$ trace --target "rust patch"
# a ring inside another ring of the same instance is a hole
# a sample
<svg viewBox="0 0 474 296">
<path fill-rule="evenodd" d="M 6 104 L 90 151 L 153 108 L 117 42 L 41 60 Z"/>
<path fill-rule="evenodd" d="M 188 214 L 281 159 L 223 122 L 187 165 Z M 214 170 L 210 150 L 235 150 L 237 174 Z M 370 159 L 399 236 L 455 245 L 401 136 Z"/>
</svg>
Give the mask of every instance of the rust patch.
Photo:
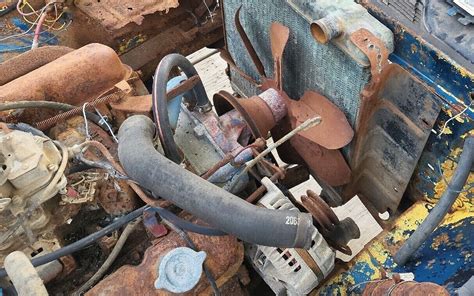
<svg viewBox="0 0 474 296">
<path fill-rule="evenodd" d="M 448 291 L 443 287 L 436 284 L 427 282 L 423 282 L 419 283 L 414 281 L 396 281 L 392 279 L 386 279 L 384 280 L 378 280 L 368 283 L 362 295 L 365 296 L 383 296 L 387 295 L 398 296 L 421 296 L 430 295 L 445 296 L 449 295 Z"/>
<path fill-rule="evenodd" d="M 332 186 L 338 186 L 346 184 L 351 180 L 351 170 L 344 158 L 339 150 L 329 150 L 297 134 L 289 140 L 292 146 L 302 158 L 309 168 L 311 173 L 316 175 Z"/>
<path fill-rule="evenodd" d="M 444 244 L 448 244 L 449 242 L 449 237 L 447 233 L 443 233 L 433 239 L 433 242 L 431 246 L 433 250 L 438 250 L 440 246 Z"/>
<path fill-rule="evenodd" d="M 131 72 L 127 66 L 123 65 L 115 52 L 109 47 L 99 44 L 90 44 L 64 55 L 59 58 L 0 87 L 0 102 L 27 100 L 40 100 L 64 102 L 74 105 L 78 105 L 96 98 L 113 87 L 116 84 L 122 80 L 127 79 Z M 64 83 L 68 81 L 72 83 Z"/>
<path fill-rule="evenodd" d="M 129 96 L 121 98 L 119 101 L 110 103 L 112 108 L 118 111 L 134 113 L 140 113 L 151 112 L 152 104 L 152 95 L 143 95 L 141 96 Z M 169 100 L 192 89 L 195 85 L 201 81 L 199 75 L 195 75 L 185 80 L 178 85 L 167 92 L 167 99 Z"/>
<path fill-rule="evenodd" d="M 273 22 L 270 28 L 270 33 L 271 49 L 274 61 L 274 78 L 278 90 L 282 91 L 282 61 L 284 50 L 286 46 L 289 36 L 289 28 L 279 23 Z"/>
<path fill-rule="evenodd" d="M 269 105 L 260 97 L 256 96 L 246 99 L 238 99 L 226 91 L 221 91 L 213 96 L 213 101 L 218 115 L 222 115 L 235 108 L 241 115 L 249 127 L 252 133 L 255 138 L 267 138 L 268 133 L 276 124 L 275 118 Z M 282 101 L 281 97 L 279 101 Z"/>
<path fill-rule="evenodd" d="M 328 149 L 338 149 L 343 147 L 350 143 L 354 135 L 354 132 L 348 122 L 343 112 L 327 98 L 313 91 L 306 91 L 303 96 L 299 101 L 290 101 L 290 118 L 293 128 L 301 124 L 308 119 L 314 117 L 316 114 L 322 117 L 321 123 L 305 131 L 299 132 L 299 135 Z"/>
<path fill-rule="evenodd" d="M 345 146 L 352 140 L 354 133 L 343 112 L 325 97 L 312 91 L 307 91 L 301 99 L 293 100 L 283 91 L 282 62 L 284 50 L 288 40 L 290 32 L 289 28 L 276 22 L 270 25 L 270 39 L 274 70 L 274 78 L 266 78 L 264 68 L 258 56 L 240 22 L 240 7 L 235 14 L 235 23 L 239 34 L 245 46 L 261 77 L 261 90 L 273 89 L 278 91 L 285 100 L 288 116 L 278 120 L 276 127 L 272 129 L 272 137 L 277 140 L 302 123 L 307 119 L 318 116 L 322 117 L 322 124 L 302 132 L 290 140 L 289 144 L 284 144 L 279 147 L 278 151 L 284 162 L 291 163 L 305 163 L 311 171 L 330 185 L 335 186 L 347 184 L 350 180 L 351 171 L 340 151 L 336 150 Z M 299 155 L 293 155 L 295 150 Z"/>
<path fill-rule="evenodd" d="M 46 46 L 34 49 L 33 49 L 7 60 L 0 64 L 0 85 L 3 85 L 36 69 L 55 60 L 60 57 L 72 51 L 72 48 L 61 46 Z"/>
<path fill-rule="evenodd" d="M 160 258 L 174 248 L 186 246 L 186 243 L 181 239 L 177 233 L 173 232 L 166 236 L 153 241 L 153 245 L 146 250 L 142 263 L 137 266 L 124 266 L 103 280 L 85 295 L 172 295 L 172 293 L 162 290 L 155 289 L 154 282 L 158 275 L 158 266 Z M 206 251 L 207 256 L 205 263 L 210 272 L 214 277 L 218 286 L 221 286 L 236 274 L 243 260 L 243 246 L 235 237 L 227 236 L 207 236 L 189 233 L 189 236 L 196 245 L 198 250 Z M 207 290 L 209 285 L 206 277 L 202 275 L 201 280 L 193 290 L 181 295 L 196 295 Z"/>
<path fill-rule="evenodd" d="M 96 196 L 100 204 L 108 214 L 115 215 L 121 215 L 129 212 L 136 208 L 138 202 L 135 194 L 125 180 L 120 180 L 116 181 L 111 178 L 100 182 Z M 70 146 L 82 143 L 85 139 L 84 120 L 80 115 L 59 123 L 52 129 L 50 133 L 52 137 Z M 103 143 L 117 160 L 117 144 L 111 140 L 110 136 L 102 129 L 93 123 L 89 123 L 89 127 L 92 138 Z M 89 159 L 98 160 L 103 158 L 102 154 L 96 150 L 90 149 L 84 155 Z M 115 181 L 120 188 L 117 192 Z"/>
<path fill-rule="evenodd" d="M 107 30 L 114 30 L 122 28 L 131 22 L 141 25 L 145 15 L 152 14 L 156 12 L 163 12 L 167 13 L 169 9 L 177 8 L 179 4 L 179 0 L 160 0 L 156 1 L 152 0 L 136 1 L 131 1 L 103 0 L 99 1 L 87 0 L 75 1 L 75 5 L 86 14 L 90 17 L 100 22 Z"/>
<path fill-rule="evenodd" d="M 266 77 L 265 70 L 263 64 L 257 54 L 240 21 L 240 12 L 242 7 L 241 5 L 236 12 L 234 22 L 235 20 L 235 25 L 238 32 L 243 42 L 245 47 L 251 58 L 258 72 L 262 77 Z"/>
</svg>

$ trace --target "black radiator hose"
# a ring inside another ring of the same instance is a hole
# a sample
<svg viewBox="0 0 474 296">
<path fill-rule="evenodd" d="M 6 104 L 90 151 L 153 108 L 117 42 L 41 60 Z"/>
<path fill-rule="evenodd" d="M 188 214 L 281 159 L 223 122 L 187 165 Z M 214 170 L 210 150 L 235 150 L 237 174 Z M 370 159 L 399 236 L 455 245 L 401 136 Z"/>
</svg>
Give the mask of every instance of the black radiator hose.
<svg viewBox="0 0 474 296">
<path fill-rule="evenodd" d="M 152 109 L 157 127 L 158 135 L 162 144 L 165 155 L 176 163 L 180 163 L 182 159 L 173 137 L 173 132 L 169 122 L 167 94 L 167 84 L 170 77 L 170 74 L 174 67 L 180 68 L 188 78 L 198 74 L 191 62 L 184 56 L 175 53 L 165 56 L 160 62 L 156 69 L 153 80 L 152 97 Z M 210 111 L 212 107 L 205 90 L 202 81 L 199 81 L 189 93 L 192 95 L 192 103 L 198 109 L 202 111 Z"/>
<path fill-rule="evenodd" d="M 179 207 L 208 223 L 214 227 L 237 237 L 246 242 L 267 246 L 284 247 L 309 248 L 311 244 L 311 236 L 313 229 L 311 214 L 294 211 L 273 210 L 255 206 L 190 172 L 165 157 L 155 150 L 153 143 L 155 128 L 153 122 L 147 116 L 135 115 L 124 121 L 119 130 L 119 142 L 118 151 L 119 159 L 128 176 L 150 191 L 155 195 L 171 201 Z"/>
<path fill-rule="evenodd" d="M 431 211 L 428 216 L 402 246 L 398 251 L 394 257 L 394 260 L 398 265 L 403 266 L 414 253 L 426 240 L 443 219 L 450 209 L 462 190 L 468 178 L 474 162 L 474 137 L 466 137 L 463 147 L 463 150 L 452 178 L 436 206 Z"/>
</svg>

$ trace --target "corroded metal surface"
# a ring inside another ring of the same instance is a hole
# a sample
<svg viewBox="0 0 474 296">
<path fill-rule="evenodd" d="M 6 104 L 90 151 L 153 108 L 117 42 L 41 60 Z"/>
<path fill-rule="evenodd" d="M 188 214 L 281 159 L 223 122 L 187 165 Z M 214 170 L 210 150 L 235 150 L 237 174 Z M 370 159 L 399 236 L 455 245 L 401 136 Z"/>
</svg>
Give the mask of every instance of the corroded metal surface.
<svg viewBox="0 0 474 296">
<path fill-rule="evenodd" d="M 308 91 L 297 101 L 291 101 L 290 108 L 290 119 L 293 127 L 298 126 L 308 119 L 318 114 L 322 119 L 320 124 L 305 131 L 299 132 L 300 135 L 313 142 L 328 149 L 339 149 L 349 144 L 354 136 L 354 132 L 348 122 L 343 112 L 335 105 L 325 97 L 313 91 Z"/>
<path fill-rule="evenodd" d="M 255 50 L 242 25 L 240 19 L 240 12 L 242 7 L 238 7 L 240 8 L 236 11 L 234 19 L 235 25 L 235 26 L 241 38 L 243 43 L 253 62 L 257 70 L 261 77 L 266 77 L 265 70 L 263 65 Z"/>
<path fill-rule="evenodd" d="M 111 102 L 110 105 L 114 110 L 123 112 L 127 112 L 142 113 L 151 112 L 152 104 L 152 97 L 150 93 L 149 95 L 133 96 L 126 96 L 116 102 Z"/>
<path fill-rule="evenodd" d="M 427 282 L 403 281 L 398 282 L 392 279 L 385 279 L 387 280 L 375 281 L 367 284 L 362 296 L 383 296 L 387 295 L 396 296 L 422 296 L 429 295 L 446 296 L 450 295 L 447 290 L 443 287 L 439 285 L 432 283 Z"/>
<path fill-rule="evenodd" d="M 136 196 L 134 192 L 130 187 L 125 180 L 115 180 L 105 174 L 106 177 L 101 179 L 98 183 L 94 196 L 107 213 L 113 215 L 121 215 L 129 212 L 136 208 L 138 204 Z M 85 139 L 84 121 L 81 116 L 76 116 L 65 121 L 58 123 L 51 130 L 50 134 L 56 139 L 69 146 L 82 143 Z M 113 142 L 110 136 L 102 129 L 93 123 L 89 123 L 89 131 L 93 139 L 99 141 L 108 148 L 112 155 L 117 155 L 117 144 Z M 85 153 L 85 157 L 92 160 L 103 160 L 104 156 L 95 150 L 90 149 Z"/>
<path fill-rule="evenodd" d="M 362 29 L 353 33 L 351 40 L 368 56 L 371 63 L 372 80 L 361 93 L 361 105 L 356 130 L 357 137 L 354 145 L 351 165 L 353 172 L 353 179 L 345 191 L 345 197 L 350 198 L 358 193 L 362 199 L 370 202 L 369 206 L 382 213 L 388 210 L 395 212 L 401 200 L 440 110 L 440 104 L 436 96 L 432 93 L 419 81 L 398 65 L 387 63 L 388 52 L 379 39 L 366 30 Z"/>
<path fill-rule="evenodd" d="M 345 254 L 349 255 L 353 254 L 351 250 L 347 245 L 350 240 L 360 238 L 360 231 L 358 227 L 351 218 L 345 218 L 344 220 L 340 221 L 332 209 L 319 195 L 309 189 L 305 195 L 301 196 L 301 203 L 306 210 L 311 214 L 316 222 L 316 225 L 330 246 L 340 251 Z"/>
<path fill-rule="evenodd" d="M 160 258 L 173 249 L 177 247 L 182 247 L 187 245 L 176 232 L 171 232 L 166 236 L 153 241 L 153 245 L 146 250 L 142 263 L 137 266 L 123 266 L 111 275 L 104 279 L 86 294 L 90 296 L 95 295 L 172 295 L 168 291 L 154 289 L 154 282 L 158 275 L 158 266 Z M 229 236 L 206 236 L 188 233 L 198 250 L 206 251 L 207 257 L 204 263 L 216 280 L 218 286 L 221 286 L 236 274 L 243 260 L 243 246 L 236 238 Z M 182 295 L 196 295 L 202 292 L 210 292 L 208 281 L 203 274 L 201 280 L 193 290 Z"/>
<path fill-rule="evenodd" d="M 152 0 L 140 1 L 128 1 L 125 3 L 115 0 L 103 0 L 99 1 L 87 0 L 76 0 L 75 5 L 89 16 L 104 25 L 106 29 L 111 30 L 119 29 L 133 22 L 139 25 L 141 25 L 145 15 L 152 14 L 156 12 L 167 12 L 169 9 L 178 7 L 178 0 L 162 0 L 156 1 Z"/>
<path fill-rule="evenodd" d="M 38 68 L 72 51 L 72 48 L 61 46 L 45 46 L 28 51 L 20 55 L 7 60 L 0 64 L 0 85 L 5 84 Z"/>
<path fill-rule="evenodd" d="M 303 206 L 311 213 L 313 217 L 321 228 L 324 234 L 334 230 L 336 225 L 339 224 L 340 221 L 332 210 L 314 191 L 308 190 L 306 195 L 302 195 L 301 199 Z"/>
<path fill-rule="evenodd" d="M 474 269 L 474 263 L 472 259 L 474 228 L 474 204 L 470 202 L 464 204 L 462 208 L 456 207 L 454 211 L 449 213 L 441 224 L 430 236 L 420 250 L 416 252 L 415 257 L 405 266 L 400 267 L 395 264 L 392 256 L 404 242 L 426 217 L 433 205 L 425 202 L 418 202 L 398 217 L 394 222 L 392 229 L 383 232 L 375 238 L 352 260 L 338 269 L 319 290 L 315 291 L 313 295 L 350 295 L 349 291 L 357 295 L 361 294 L 368 282 L 379 280 L 389 271 L 393 273 L 412 273 L 416 281 L 423 282 L 432 282 L 443 286 L 454 296 L 456 289 L 465 283 L 471 277 L 471 273 L 466 272 Z"/>
<path fill-rule="evenodd" d="M 338 186 L 343 185 L 349 182 L 351 178 L 351 171 L 349 166 L 342 155 L 339 150 L 330 150 L 316 144 L 299 135 L 295 135 L 290 141 L 292 147 L 302 158 L 308 167 L 311 173 L 316 175 L 327 183 L 332 186 Z M 280 155 L 284 155 L 290 151 L 286 149 L 284 150 L 279 150 Z"/>
<path fill-rule="evenodd" d="M 277 148 L 282 160 L 288 163 L 305 163 L 310 169 L 311 173 L 315 174 L 330 185 L 335 186 L 347 184 L 350 180 L 351 171 L 341 153 L 338 149 L 344 147 L 352 140 L 354 133 L 343 112 L 334 104 L 325 97 L 313 91 L 306 91 L 302 98 L 291 98 L 283 91 L 282 62 L 284 50 L 290 34 L 289 28 L 279 23 L 274 22 L 270 26 L 270 41 L 274 67 L 273 72 L 274 77 L 270 78 L 266 77 L 262 64 L 240 22 L 240 7 L 235 14 L 235 24 L 246 49 L 255 65 L 261 77 L 259 88 L 263 90 L 276 89 L 284 99 L 287 107 L 288 117 L 278 121 L 272 131 L 272 136 L 276 141 L 306 120 L 318 116 L 322 117 L 322 124 L 298 133 L 297 137 L 293 137 L 289 144 L 284 144 Z M 317 161 L 313 160 L 315 153 L 318 157 Z M 331 171 L 326 170 L 331 167 Z"/>
<path fill-rule="evenodd" d="M 119 101 L 110 103 L 111 107 L 116 110 L 126 112 L 135 112 L 133 113 L 142 112 L 151 112 L 152 104 L 152 99 L 151 95 L 142 95 L 140 96 L 126 96 L 120 99 Z M 195 85 L 201 81 L 199 75 L 195 75 L 185 80 L 167 92 L 167 99 L 169 100 L 175 98 L 177 95 L 182 94 L 192 89 Z"/>
<path fill-rule="evenodd" d="M 50 128 L 56 124 L 65 120 L 73 116 L 82 114 L 83 110 L 84 109 L 88 111 L 94 111 L 94 109 L 103 104 L 104 104 L 119 100 L 121 96 L 120 92 L 112 93 L 96 99 L 91 102 L 87 104 L 85 108 L 81 106 L 59 114 L 39 122 L 35 123 L 35 127 L 41 130 L 46 130 Z"/>
<path fill-rule="evenodd" d="M 69 53 L 0 87 L 0 102 L 24 100 L 49 100 L 61 102 L 66 102 L 74 105 L 78 105 L 96 98 L 122 80 L 128 78 L 131 72 L 129 68 L 122 64 L 117 55 L 112 49 L 106 46 L 98 44 L 89 44 L 79 49 Z M 72 83 L 64 83 L 67 81 Z"/>
<path fill-rule="evenodd" d="M 274 63 L 274 80 L 276 83 L 277 89 L 281 91 L 283 90 L 282 85 L 282 63 L 283 53 L 287 43 L 289 36 L 289 28 L 279 23 L 273 22 L 270 27 L 270 33 L 271 49 L 273 57 Z"/>
<path fill-rule="evenodd" d="M 225 91 L 221 91 L 214 96 L 213 100 L 216 110 L 219 115 L 223 114 L 235 108 L 245 120 L 255 138 L 266 138 L 268 133 L 276 124 L 278 118 L 282 118 L 286 113 L 286 105 L 282 96 L 280 96 L 278 92 L 272 89 L 270 89 L 258 96 L 254 96 L 247 99 L 238 99 Z"/>
</svg>

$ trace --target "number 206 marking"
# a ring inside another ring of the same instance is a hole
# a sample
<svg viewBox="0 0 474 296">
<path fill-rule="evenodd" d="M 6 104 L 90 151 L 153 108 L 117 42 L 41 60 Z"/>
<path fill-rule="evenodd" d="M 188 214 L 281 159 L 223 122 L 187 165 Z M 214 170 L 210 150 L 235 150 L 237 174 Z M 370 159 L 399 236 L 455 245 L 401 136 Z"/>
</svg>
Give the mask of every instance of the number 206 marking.
<svg viewBox="0 0 474 296">
<path fill-rule="evenodd" d="M 284 224 L 291 225 L 298 225 L 298 218 L 293 216 L 286 216 L 286 223 Z"/>
</svg>

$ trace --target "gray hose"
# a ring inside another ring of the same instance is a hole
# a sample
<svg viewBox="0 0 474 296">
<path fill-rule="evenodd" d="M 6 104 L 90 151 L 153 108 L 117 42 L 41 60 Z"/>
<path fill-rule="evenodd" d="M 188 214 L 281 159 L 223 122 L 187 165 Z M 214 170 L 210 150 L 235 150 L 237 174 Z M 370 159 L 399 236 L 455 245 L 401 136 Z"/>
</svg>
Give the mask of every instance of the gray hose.
<svg viewBox="0 0 474 296">
<path fill-rule="evenodd" d="M 402 246 L 398 251 L 394 257 L 394 260 L 398 265 L 403 266 L 415 252 L 426 240 L 443 219 L 454 203 L 465 184 L 470 172 L 470 170 L 474 162 L 474 137 L 468 137 L 465 141 L 459 161 L 453 176 L 447 188 L 436 205 L 423 222 Z"/>
<path fill-rule="evenodd" d="M 247 242 L 267 246 L 309 248 L 311 243 L 312 221 L 310 214 L 293 211 L 273 210 L 257 207 L 210 183 L 169 160 L 154 149 L 153 138 L 155 131 L 153 122 L 146 116 L 137 115 L 129 118 L 120 126 L 118 152 L 120 161 L 129 177 L 136 181 L 155 195 L 169 200 L 186 211 L 207 222 L 211 225 L 225 232 L 235 236 Z"/>
</svg>

